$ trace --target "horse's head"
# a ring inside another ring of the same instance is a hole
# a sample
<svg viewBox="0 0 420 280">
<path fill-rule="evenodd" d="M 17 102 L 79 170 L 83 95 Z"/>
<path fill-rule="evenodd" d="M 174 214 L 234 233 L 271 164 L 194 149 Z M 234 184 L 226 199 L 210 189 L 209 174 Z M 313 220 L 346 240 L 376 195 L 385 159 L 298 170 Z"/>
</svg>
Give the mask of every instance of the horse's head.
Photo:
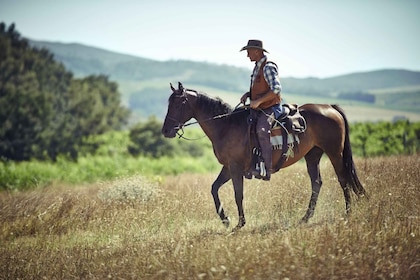
<svg viewBox="0 0 420 280">
<path fill-rule="evenodd" d="M 188 95 L 182 84 L 179 81 L 178 85 L 178 89 L 176 89 L 170 84 L 171 89 L 172 93 L 169 99 L 168 109 L 162 129 L 162 134 L 166 137 L 171 138 L 175 137 L 178 130 L 182 129 L 183 125 L 189 120 L 193 117 L 193 113 L 188 103 Z"/>
</svg>

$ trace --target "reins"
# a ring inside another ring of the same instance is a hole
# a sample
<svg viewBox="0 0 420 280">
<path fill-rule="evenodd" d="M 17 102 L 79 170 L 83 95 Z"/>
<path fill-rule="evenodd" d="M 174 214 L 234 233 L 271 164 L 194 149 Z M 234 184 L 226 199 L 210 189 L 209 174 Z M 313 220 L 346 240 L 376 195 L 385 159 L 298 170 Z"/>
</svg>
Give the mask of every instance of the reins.
<svg viewBox="0 0 420 280">
<path fill-rule="evenodd" d="M 239 106 L 243 103 L 238 103 L 240 104 L 237 104 L 232 112 L 215 116 L 211 117 L 200 122 L 206 122 L 211 121 L 223 118 L 242 112 L 243 111 L 234 111 L 239 108 L 244 109 L 248 109 L 250 105 L 244 105 L 241 107 Z M 195 138 L 188 138 L 184 136 L 184 127 L 185 127 L 199 123 L 198 121 L 192 121 L 194 122 L 183 124 L 179 123 L 181 124 L 177 127 L 178 129 L 177 134 L 179 138 L 181 138 L 185 140 L 194 141 L 199 140 L 207 136 L 205 135 L 201 136 L 203 137 Z M 176 121 L 178 121 L 172 118 L 170 118 Z"/>
</svg>

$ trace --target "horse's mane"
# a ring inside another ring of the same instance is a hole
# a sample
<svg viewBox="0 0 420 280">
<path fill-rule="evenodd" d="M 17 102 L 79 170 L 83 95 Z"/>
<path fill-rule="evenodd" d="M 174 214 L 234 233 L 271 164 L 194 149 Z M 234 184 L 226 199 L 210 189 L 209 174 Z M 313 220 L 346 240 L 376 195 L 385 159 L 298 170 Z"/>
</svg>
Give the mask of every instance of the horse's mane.
<svg viewBox="0 0 420 280">
<path fill-rule="evenodd" d="M 227 121 L 231 124 L 242 126 L 247 123 L 246 119 L 250 112 L 245 108 L 237 108 L 233 109 L 228 103 L 224 102 L 221 98 L 217 97 L 211 97 L 206 94 L 202 92 L 198 92 L 194 90 L 190 90 L 197 93 L 197 104 L 201 109 L 203 111 L 213 116 L 225 116 L 219 119 L 222 121 Z"/>
<path fill-rule="evenodd" d="M 196 92 L 197 94 L 197 103 L 202 109 L 203 110 L 208 113 L 215 116 L 217 115 L 228 114 L 232 112 L 233 111 L 231 106 L 218 97 L 214 98 L 207 95 L 206 93 L 188 89 L 190 91 Z"/>
</svg>

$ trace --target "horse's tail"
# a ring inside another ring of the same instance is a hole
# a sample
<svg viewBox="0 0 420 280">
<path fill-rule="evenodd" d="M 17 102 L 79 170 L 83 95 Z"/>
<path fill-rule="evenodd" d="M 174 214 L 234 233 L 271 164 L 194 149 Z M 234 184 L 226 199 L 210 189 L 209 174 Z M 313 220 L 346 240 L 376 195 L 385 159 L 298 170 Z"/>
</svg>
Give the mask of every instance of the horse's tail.
<svg viewBox="0 0 420 280">
<path fill-rule="evenodd" d="M 332 105 L 333 108 L 339 112 L 342 116 L 344 120 L 345 126 L 345 138 L 343 154 L 343 161 L 347 179 L 347 181 L 351 186 L 354 192 L 358 197 L 363 196 L 368 197 L 366 192 L 357 175 L 356 168 L 353 160 L 351 147 L 349 135 L 349 126 L 348 121 L 342 108 L 337 105 Z"/>
</svg>

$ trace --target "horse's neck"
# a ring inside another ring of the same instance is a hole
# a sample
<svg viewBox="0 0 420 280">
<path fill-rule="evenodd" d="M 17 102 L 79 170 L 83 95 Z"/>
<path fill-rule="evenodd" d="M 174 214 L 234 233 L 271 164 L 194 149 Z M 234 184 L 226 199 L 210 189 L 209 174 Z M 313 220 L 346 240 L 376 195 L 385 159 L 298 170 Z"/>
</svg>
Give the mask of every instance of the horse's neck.
<svg viewBox="0 0 420 280">
<path fill-rule="evenodd" d="M 208 110 L 205 110 L 208 108 L 204 108 L 205 104 L 203 103 L 199 104 L 197 95 L 195 95 L 193 107 L 192 107 L 194 111 L 194 117 L 210 140 L 214 139 L 219 134 L 222 127 L 221 127 L 219 122 L 215 121 L 216 118 L 220 117 L 220 115 L 216 113 L 212 113 Z"/>
</svg>

